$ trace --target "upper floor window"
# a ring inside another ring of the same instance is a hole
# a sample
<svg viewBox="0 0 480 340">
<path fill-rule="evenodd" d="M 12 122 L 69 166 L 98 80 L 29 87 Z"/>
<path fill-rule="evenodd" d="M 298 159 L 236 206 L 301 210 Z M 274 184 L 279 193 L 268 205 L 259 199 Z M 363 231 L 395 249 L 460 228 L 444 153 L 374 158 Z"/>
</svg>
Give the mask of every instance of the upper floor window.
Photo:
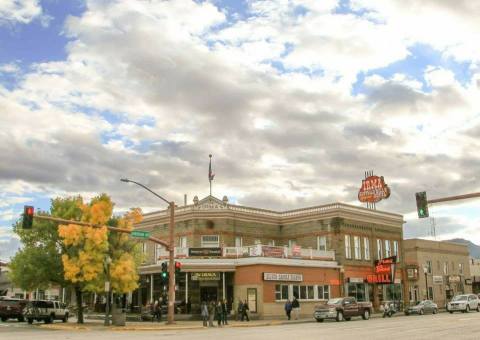
<svg viewBox="0 0 480 340">
<path fill-rule="evenodd" d="M 444 275 L 448 275 L 449 272 L 448 267 L 448 262 L 444 262 L 443 269 L 443 273 Z"/>
<path fill-rule="evenodd" d="M 146 255 L 147 253 L 147 244 L 148 243 L 144 242 L 142 244 L 142 254 Z"/>
<path fill-rule="evenodd" d="M 463 263 L 459 263 L 459 274 L 462 275 L 463 275 Z"/>
<path fill-rule="evenodd" d="M 243 241 L 242 237 L 236 236 L 235 239 L 235 247 L 242 247 L 243 245 Z"/>
<path fill-rule="evenodd" d="M 219 247 L 219 235 L 202 235 L 201 238 L 201 247 Z"/>
<path fill-rule="evenodd" d="M 383 258 L 383 248 L 382 244 L 383 246 L 382 240 L 378 239 L 376 240 L 377 246 L 377 259 L 379 260 Z"/>
<path fill-rule="evenodd" d="M 427 272 L 428 274 L 432 274 L 432 262 L 429 260 L 427 260 L 426 263 Z"/>
<path fill-rule="evenodd" d="M 288 243 L 288 245 L 290 248 L 296 245 L 296 241 L 294 240 L 289 240 Z"/>
<path fill-rule="evenodd" d="M 354 236 L 354 253 L 355 259 L 361 259 L 361 252 L 360 237 L 358 236 Z"/>
<path fill-rule="evenodd" d="M 183 248 L 187 248 L 187 237 L 185 236 L 183 236 L 179 238 L 179 247 Z"/>
<path fill-rule="evenodd" d="M 364 239 L 364 259 L 366 260 L 370 260 L 370 243 L 368 238 L 366 236 Z"/>
<path fill-rule="evenodd" d="M 254 242 L 255 245 L 261 244 L 261 240 L 259 239 L 255 239 Z"/>
<path fill-rule="evenodd" d="M 268 243 L 269 246 L 275 246 L 275 240 L 270 240 Z"/>
<path fill-rule="evenodd" d="M 159 244 L 155 244 L 154 251 L 154 260 L 157 264 L 159 262 L 159 258 L 161 255 L 161 253 L 163 246 Z"/>
<path fill-rule="evenodd" d="M 397 258 L 397 261 L 399 261 L 400 254 L 399 253 L 398 241 L 394 240 L 393 243 L 393 256 L 394 254 Z"/>
<path fill-rule="evenodd" d="M 326 236 L 317 236 L 317 250 L 321 251 L 325 251 L 327 250 L 326 243 Z"/>
<path fill-rule="evenodd" d="M 388 240 L 384 240 L 385 246 L 385 253 L 386 257 L 388 257 L 392 256 L 391 251 L 390 245 L 390 241 Z"/>
<path fill-rule="evenodd" d="M 350 235 L 345 235 L 345 255 L 347 259 L 351 259 L 352 258 L 351 247 L 351 239 Z"/>
</svg>

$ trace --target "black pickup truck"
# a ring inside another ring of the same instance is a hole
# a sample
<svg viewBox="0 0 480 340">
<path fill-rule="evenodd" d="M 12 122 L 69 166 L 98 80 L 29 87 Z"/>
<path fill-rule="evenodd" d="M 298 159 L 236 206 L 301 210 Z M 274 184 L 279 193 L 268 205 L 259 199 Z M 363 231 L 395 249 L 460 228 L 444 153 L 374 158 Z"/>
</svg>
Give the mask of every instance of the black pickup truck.
<svg viewBox="0 0 480 340">
<path fill-rule="evenodd" d="M 360 316 L 365 320 L 369 319 L 372 312 L 372 302 L 357 302 L 355 298 L 351 297 L 345 297 L 343 298 L 334 298 L 329 300 L 325 303 L 315 307 L 314 317 L 318 322 L 322 322 L 326 319 L 335 319 L 337 322 L 345 320 L 350 321 L 352 317 Z"/>
</svg>

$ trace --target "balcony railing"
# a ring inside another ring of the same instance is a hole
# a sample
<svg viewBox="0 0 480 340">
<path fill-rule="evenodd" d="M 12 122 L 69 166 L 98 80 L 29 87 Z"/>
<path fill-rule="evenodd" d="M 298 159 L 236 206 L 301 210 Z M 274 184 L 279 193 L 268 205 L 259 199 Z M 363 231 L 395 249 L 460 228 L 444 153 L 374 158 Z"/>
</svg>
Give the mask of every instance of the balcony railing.
<svg viewBox="0 0 480 340">
<path fill-rule="evenodd" d="M 268 257 L 296 259 L 318 260 L 331 261 L 335 261 L 335 252 L 330 250 L 318 250 L 310 248 L 302 248 L 298 246 L 291 247 L 283 246 L 273 246 L 257 244 L 257 245 L 238 247 L 222 247 L 221 258 L 234 258 L 257 257 Z M 175 247 L 175 258 L 189 258 L 189 248 L 181 247 Z M 157 263 L 164 261 L 170 255 L 163 247 L 157 254 Z M 199 258 L 196 255 L 195 258 Z"/>
</svg>

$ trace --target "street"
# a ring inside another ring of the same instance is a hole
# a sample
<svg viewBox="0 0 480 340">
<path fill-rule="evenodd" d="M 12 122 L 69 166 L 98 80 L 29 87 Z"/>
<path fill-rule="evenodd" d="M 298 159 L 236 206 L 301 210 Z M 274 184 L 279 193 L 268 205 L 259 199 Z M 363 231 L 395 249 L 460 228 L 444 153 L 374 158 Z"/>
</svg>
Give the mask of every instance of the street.
<svg viewBox="0 0 480 340">
<path fill-rule="evenodd" d="M 163 336 L 173 339 L 217 339 L 221 338 L 232 339 L 260 339 L 264 340 L 275 339 L 383 339 L 473 339 L 480 339 L 480 313 L 473 313 L 466 314 L 453 314 L 443 313 L 435 315 L 413 316 L 398 316 L 391 319 L 373 318 L 367 321 L 360 319 L 355 319 L 349 322 L 326 321 L 322 324 L 317 322 L 298 324 L 262 327 L 230 327 L 209 329 L 154 331 L 91 330 L 45 330 L 37 325 L 31 326 L 25 323 L 9 322 L 0 324 L 0 338 L 14 340 L 29 339 L 33 336 L 37 339 L 83 339 L 87 337 L 100 337 L 104 339 L 154 339 Z"/>
</svg>

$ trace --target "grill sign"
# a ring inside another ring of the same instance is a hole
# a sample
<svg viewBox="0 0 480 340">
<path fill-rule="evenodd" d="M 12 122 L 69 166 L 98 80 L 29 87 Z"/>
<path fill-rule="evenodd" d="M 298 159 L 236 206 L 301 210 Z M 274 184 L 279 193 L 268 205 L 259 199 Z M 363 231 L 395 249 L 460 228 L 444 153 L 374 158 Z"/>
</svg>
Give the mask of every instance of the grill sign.
<svg viewBox="0 0 480 340">
<path fill-rule="evenodd" d="M 394 283 L 395 279 L 395 271 L 396 255 L 391 257 L 387 258 L 377 261 L 375 267 L 375 274 L 371 275 L 367 275 L 367 283 L 389 284 Z"/>
<path fill-rule="evenodd" d="M 387 199 L 390 195 L 390 188 L 385 184 L 384 177 L 374 176 L 370 176 L 363 180 L 362 181 L 362 185 L 360 189 L 358 194 L 358 198 L 360 202 L 377 203 L 383 199 Z"/>
</svg>

